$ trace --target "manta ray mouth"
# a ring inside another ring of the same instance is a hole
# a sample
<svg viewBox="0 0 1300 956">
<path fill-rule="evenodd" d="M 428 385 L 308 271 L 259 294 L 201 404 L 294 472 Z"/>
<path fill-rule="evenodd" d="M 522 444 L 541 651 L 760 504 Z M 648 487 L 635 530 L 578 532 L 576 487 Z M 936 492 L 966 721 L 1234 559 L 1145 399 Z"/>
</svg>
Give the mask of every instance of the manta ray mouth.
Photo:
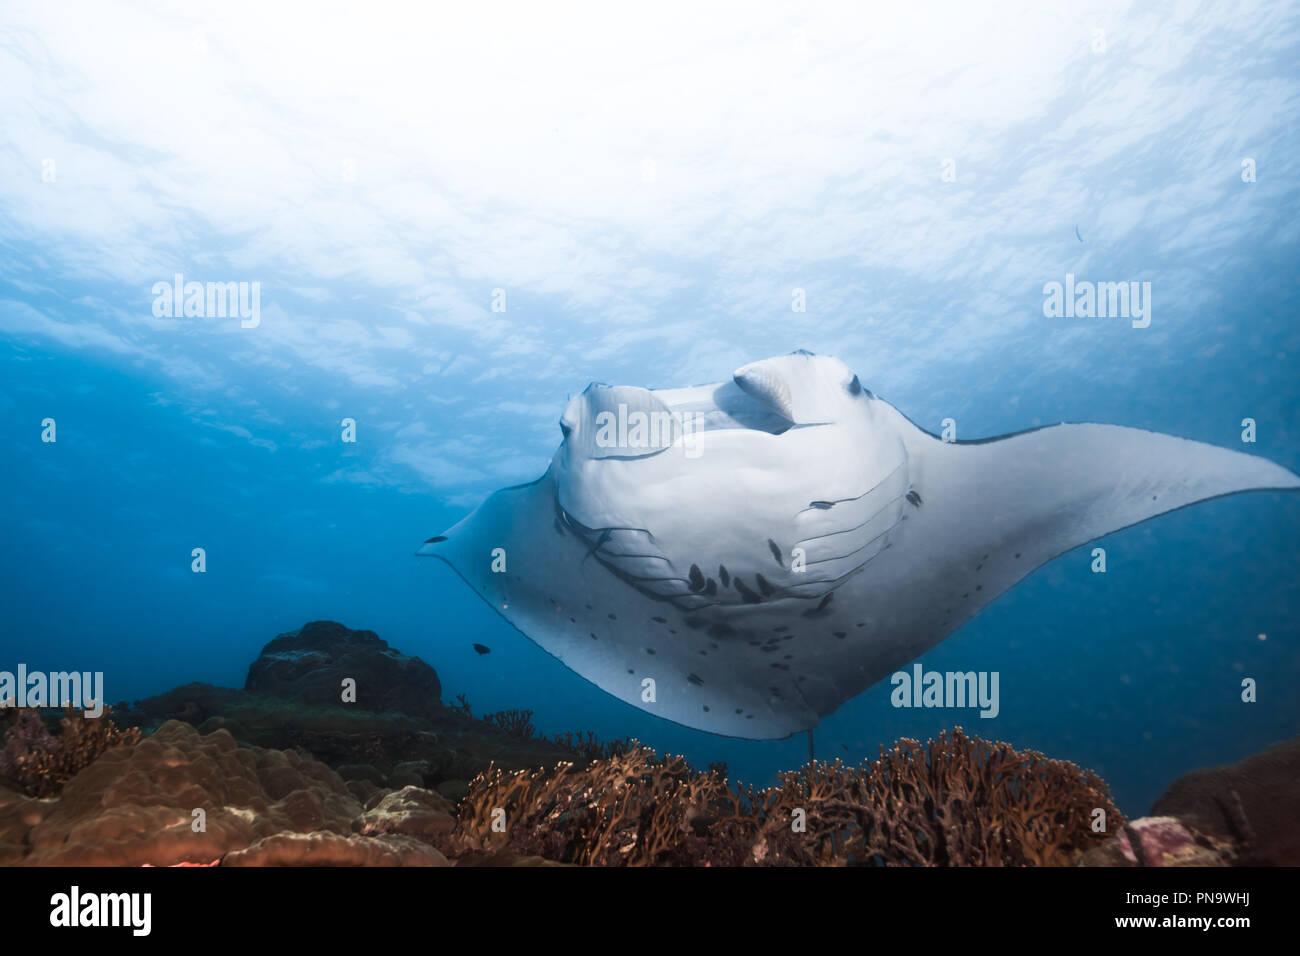
<svg viewBox="0 0 1300 956">
<path fill-rule="evenodd" d="M 604 569 L 651 599 L 667 603 L 684 612 L 725 612 L 760 605 L 799 609 L 806 618 L 825 614 L 837 588 L 865 568 L 868 558 L 837 577 L 812 577 L 789 581 L 782 549 L 773 539 L 767 539 L 766 547 L 774 564 L 764 570 L 734 561 L 735 573 L 729 571 L 724 560 L 717 562 L 716 571 L 702 571 L 702 564 L 712 569 L 715 563 L 702 558 L 691 563 L 686 573 L 680 571 L 648 529 L 625 527 L 591 527 L 574 517 L 560 502 L 558 494 L 553 498 L 555 511 L 554 530 L 561 535 L 570 533 L 582 541 L 586 550 L 583 561 L 594 558 Z"/>
</svg>

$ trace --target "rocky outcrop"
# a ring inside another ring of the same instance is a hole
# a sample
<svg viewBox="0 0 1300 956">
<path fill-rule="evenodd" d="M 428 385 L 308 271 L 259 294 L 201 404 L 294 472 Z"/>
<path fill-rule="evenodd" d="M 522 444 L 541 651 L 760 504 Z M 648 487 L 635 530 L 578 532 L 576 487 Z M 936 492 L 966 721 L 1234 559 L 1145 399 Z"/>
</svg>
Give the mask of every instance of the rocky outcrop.
<svg viewBox="0 0 1300 956">
<path fill-rule="evenodd" d="M 264 647 L 259 657 L 251 664 L 244 689 L 274 697 L 316 705 L 335 705 L 342 701 L 344 681 L 354 681 L 357 707 L 374 713 L 397 712 L 410 716 L 436 716 L 441 710 L 441 684 L 435 670 L 417 657 L 410 657 L 393 649 L 373 631 L 350 629 L 333 621 L 317 621 L 276 637 Z"/>
<path fill-rule="evenodd" d="M 1245 865 L 1300 866 L 1300 766 L 1300 738 L 1295 738 L 1250 756 L 1236 764 L 1195 770 L 1177 779 L 1153 805 L 1152 814 L 1179 817 L 1213 840 L 1235 845 Z"/>
<path fill-rule="evenodd" d="M 1132 821 L 1112 839 L 1085 854 L 1080 865 L 1165 867 L 1182 866 L 1300 866 L 1300 753 L 1300 737 L 1253 755 L 1233 765 L 1195 770 L 1177 779 L 1153 805 L 1151 816 Z"/>
<path fill-rule="evenodd" d="M 493 724 L 444 706 L 431 717 L 413 717 L 393 712 L 376 714 L 354 705 L 320 706 L 196 682 L 129 705 L 121 704 L 115 718 L 151 731 L 167 720 L 182 720 L 207 733 L 223 728 L 242 744 L 278 749 L 302 749 L 335 769 L 347 780 L 393 790 L 411 784 L 437 789 L 450 782 L 449 792 L 463 792 L 464 783 L 492 764 L 509 769 L 522 769 L 574 759 L 574 752 L 549 740 L 521 737 Z"/>
<path fill-rule="evenodd" d="M 239 743 L 274 749 L 302 749 L 335 769 L 348 782 L 353 795 L 364 802 L 378 790 L 418 786 L 463 796 L 467 781 L 492 764 L 507 769 L 524 769 L 574 759 L 576 749 L 522 731 L 514 722 L 474 718 L 465 706 L 449 707 L 440 703 L 437 673 L 422 661 L 394 650 L 370 631 L 355 631 L 334 622 L 314 622 L 270 641 L 250 668 L 247 687 L 242 690 L 194 682 L 130 705 L 118 705 L 117 722 L 150 732 L 167 720 L 180 720 L 196 726 L 203 734 L 226 729 Z M 344 704 L 340 692 L 344 678 L 357 680 L 357 702 Z"/>
</svg>

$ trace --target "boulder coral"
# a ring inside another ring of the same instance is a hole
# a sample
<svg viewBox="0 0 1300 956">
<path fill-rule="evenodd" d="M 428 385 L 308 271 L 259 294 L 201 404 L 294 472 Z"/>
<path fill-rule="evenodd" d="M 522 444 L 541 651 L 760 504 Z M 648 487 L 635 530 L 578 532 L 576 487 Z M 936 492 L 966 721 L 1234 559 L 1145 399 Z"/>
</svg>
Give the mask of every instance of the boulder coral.
<svg viewBox="0 0 1300 956">
<path fill-rule="evenodd" d="M 369 833 L 356 833 L 364 809 L 337 774 L 322 763 L 296 752 L 240 746 L 222 729 L 203 736 L 184 722 L 170 721 L 140 743 L 111 749 L 69 781 L 57 800 L 33 800 L 0 794 L 0 854 L 26 865 L 169 865 L 223 860 L 223 864 L 447 865 L 439 850 L 402 830 L 405 819 L 394 806 L 381 811 L 371 822 L 391 817 L 387 825 L 373 823 Z M 444 831 L 452 827 L 451 807 L 435 794 L 424 801 L 418 830 L 436 832 L 432 816 L 441 811 Z M 404 799 L 413 804 L 420 800 L 408 793 Z"/>
</svg>

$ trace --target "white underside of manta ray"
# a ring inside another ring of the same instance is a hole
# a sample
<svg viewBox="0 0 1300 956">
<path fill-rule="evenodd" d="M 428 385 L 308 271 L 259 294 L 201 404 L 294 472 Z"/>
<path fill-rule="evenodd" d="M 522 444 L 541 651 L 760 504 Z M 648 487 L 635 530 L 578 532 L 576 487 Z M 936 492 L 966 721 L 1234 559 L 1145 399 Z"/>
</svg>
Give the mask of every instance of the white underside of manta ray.
<svg viewBox="0 0 1300 956">
<path fill-rule="evenodd" d="M 628 704 L 691 728 L 751 739 L 781 738 L 814 727 L 844 702 L 945 639 L 990 602 L 1050 559 L 1098 537 L 1192 503 L 1240 491 L 1300 489 L 1300 477 L 1265 459 L 1163 434 L 1104 424 L 1062 424 L 977 442 L 943 442 L 862 387 L 855 375 L 838 359 L 798 352 L 746 365 L 723 384 L 664 390 L 593 385 L 570 403 L 561 420 L 564 439 L 541 479 L 494 493 L 480 508 L 417 552 L 441 558 L 514 626 L 579 674 Z M 653 701 L 642 698 L 646 678 L 654 680 Z"/>
</svg>

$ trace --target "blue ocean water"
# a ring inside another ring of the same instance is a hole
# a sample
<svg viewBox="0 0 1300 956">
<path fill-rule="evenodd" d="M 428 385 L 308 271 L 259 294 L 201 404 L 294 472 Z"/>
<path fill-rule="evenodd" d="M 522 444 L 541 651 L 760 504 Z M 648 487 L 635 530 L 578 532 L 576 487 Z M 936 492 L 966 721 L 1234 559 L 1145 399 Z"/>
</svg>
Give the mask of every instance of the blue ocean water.
<svg viewBox="0 0 1300 956">
<path fill-rule="evenodd" d="M 875 14 L 762 12 L 744 26 L 703 15 L 630 26 L 595 13 L 411 22 L 327 12 L 310 29 L 148 8 L 85 7 L 80 17 L 7 10 L 0 42 L 0 574 L 0 668 L 104 670 L 109 701 L 136 699 L 196 680 L 241 687 L 249 663 L 272 636 L 322 618 L 369 630 L 437 667 L 447 700 L 464 693 L 478 712 L 526 707 L 541 731 L 627 736 L 763 784 L 807 758 L 807 740 L 745 741 L 699 733 L 649 716 L 599 691 L 509 626 L 442 565 L 412 555 L 497 488 L 538 477 L 559 442 L 558 415 L 590 381 L 662 387 L 725 380 L 745 362 L 802 348 L 839 357 L 878 395 L 934 432 L 950 417 L 963 438 L 989 437 L 1061 420 L 1120 423 L 1252 452 L 1300 472 L 1299 23 L 1287 5 L 1198 5 L 1154 11 L 1119 3 L 1040 14 L 1014 8 Z M 1300 495 L 1262 492 L 1205 502 L 1103 538 L 1108 572 L 1092 574 L 1090 544 L 1047 564 L 922 658 L 927 669 L 1000 672 L 1000 714 L 892 708 L 886 682 L 843 705 L 816 730 L 817 756 L 861 760 L 902 736 L 925 738 L 953 725 L 1098 770 L 1125 811 L 1139 815 L 1178 773 L 1243 757 L 1300 731 Z M 1044 286 L 1070 276 L 1094 282 L 1150 282 L 1150 319 L 1046 316 Z M 257 316 L 167 315 L 158 298 L 175 279 L 257 285 Z M 1240 700 L 1245 677 L 1258 680 L 1257 702 Z M 192 548 L 206 550 L 206 572 L 192 573 Z M 1241 444 L 1244 418 L 1256 422 L 1256 443 Z"/>
</svg>

